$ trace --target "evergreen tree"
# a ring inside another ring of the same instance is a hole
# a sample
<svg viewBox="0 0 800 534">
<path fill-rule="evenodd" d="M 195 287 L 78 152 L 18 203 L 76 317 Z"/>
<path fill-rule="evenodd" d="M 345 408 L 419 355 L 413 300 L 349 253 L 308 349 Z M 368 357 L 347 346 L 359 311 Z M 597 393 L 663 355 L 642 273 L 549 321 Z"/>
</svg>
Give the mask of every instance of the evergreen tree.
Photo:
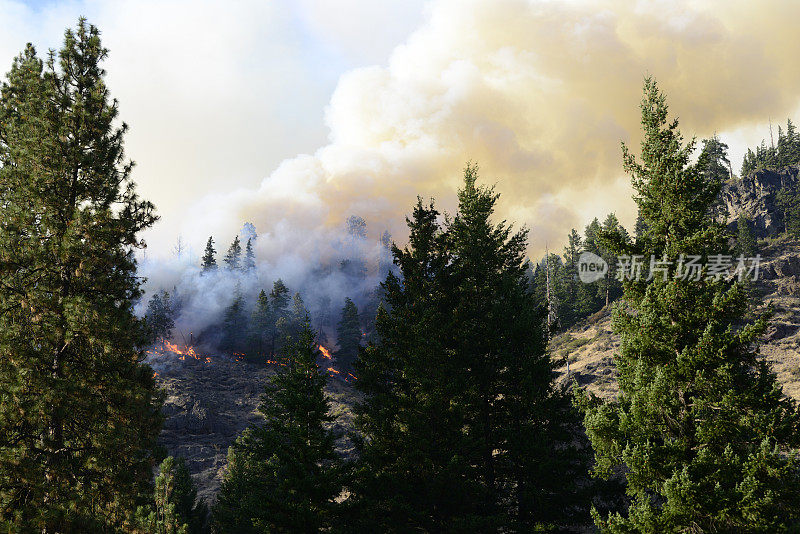
<svg viewBox="0 0 800 534">
<path fill-rule="evenodd" d="M 246 344 L 248 331 L 247 330 L 248 325 L 245 307 L 244 298 L 242 294 L 240 285 L 237 283 L 231 304 L 226 308 L 223 320 L 223 335 L 220 348 L 229 352 L 243 352 L 246 348 Z"/>
<path fill-rule="evenodd" d="M 223 260 L 226 265 L 228 270 L 237 271 L 241 269 L 241 247 L 239 238 L 237 235 L 229 248 Z"/>
<path fill-rule="evenodd" d="M 337 360 L 341 365 L 343 369 L 350 368 L 357 357 L 362 337 L 361 325 L 358 310 L 356 306 L 351 299 L 346 298 L 344 307 L 342 308 L 340 320 L 337 327 L 337 341 L 338 349 L 336 353 Z"/>
<path fill-rule="evenodd" d="M 280 278 L 273 283 L 273 288 L 270 293 L 270 301 L 273 309 L 279 316 L 285 314 L 290 300 L 289 294 L 289 290 Z"/>
<path fill-rule="evenodd" d="M 144 321 L 150 332 L 151 338 L 154 341 L 160 338 L 170 339 L 172 334 L 172 330 L 175 326 L 174 321 L 174 313 L 171 304 L 169 292 L 163 291 L 155 293 L 148 303 L 148 307 L 144 317 Z"/>
<path fill-rule="evenodd" d="M 153 509 L 140 508 L 137 513 L 139 526 L 144 532 L 155 534 L 189 534 L 188 525 L 177 509 L 176 496 L 176 480 L 175 459 L 170 456 L 165 459 L 160 466 L 155 482 Z"/>
<path fill-rule="evenodd" d="M 216 252 L 213 246 L 213 237 L 209 237 L 205 249 L 201 264 L 202 272 L 203 273 L 209 272 L 217 269 L 217 264 L 215 256 Z"/>
<path fill-rule="evenodd" d="M 295 293 L 292 299 L 292 304 L 283 316 L 279 317 L 277 323 L 276 327 L 280 336 L 278 348 L 280 350 L 289 345 L 293 339 L 297 337 L 301 331 L 308 315 L 308 313 L 300 293 Z"/>
<path fill-rule="evenodd" d="M 98 532 L 131 527 L 138 497 L 149 486 L 152 465 L 149 453 L 160 428 L 160 409 L 152 369 L 139 363 L 147 340 L 145 330 L 133 314 L 133 305 L 141 294 L 133 250 L 143 245 L 136 234 L 154 224 L 153 205 L 138 198 L 123 147 L 126 125 L 119 122 L 117 102 L 110 97 L 101 63 L 108 53 L 100 42 L 99 31 L 81 18 L 76 29 L 66 31 L 63 47 L 42 63 L 31 44 L 15 59 L 0 94 L 0 332 L 0 529 L 11 532 Z"/>
<path fill-rule="evenodd" d="M 737 233 L 736 254 L 748 257 L 754 257 L 757 252 L 757 244 L 751 225 L 751 223 L 742 213 L 737 220 Z"/>
<path fill-rule="evenodd" d="M 250 345 L 248 353 L 251 359 L 263 359 L 263 357 L 272 355 L 274 351 L 273 343 L 275 338 L 276 318 L 268 297 L 265 291 L 261 290 L 257 298 L 255 307 L 251 317 L 250 327 L 251 331 L 250 338 Z"/>
<path fill-rule="evenodd" d="M 251 239 L 248 239 L 246 243 L 245 254 L 243 264 L 243 270 L 246 272 L 251 272 L 256 268 L 255 256 L 254 252 L 252 248 Z"/>
<path fill-rule="evenodd" d="M 208 519 L 209 513 L 208 508 L 204 501 L 197 498 L 197 489 L 192 479 L 184 458 L 178 456 L 174 461 L 173 474 L 173 489 L 171 502 L 175 503 L 175 512 L 181 522 L 187 525 L 187 534 L 203 534 L 209 531 Z M 164 464 L 162 464 L 162 473 L 164 470 Z"/>
<path fill-rule="evenodd" d="M 528 287 L 525 232 L 513 233 L 505 223 L 493 224 L 490 220 L 498 196 L 490 189 L 476 186 L 477 168 L 468 165 L 463 189 L 459 193 L 459 211 L 442 229 L 437 222 L 438 212 L 419 201 L 409 222 L 409 243 L 404 250 L 393 249 L 400 276 L 389 275 L 384 285 L 388 309 L 379 309 L 377 325 L 380 344 L 370 344 L 359 357 L 357 386 L 367 399 L 358 409 L 357 425 L 363 436 L 358 447 L 362 458 L 353 486 L 351 531 L 451 532 L 530 531 L 543 527 L 564 528 L 576 511 L 573 485 L 581 456 L 571 446 L 577 441 L 568 399 L 553 384 L 553 364 L 544 351 L 543 311 Z"/>
<path fill-rule="evenodd" d="M 776 194 L 776 204 L 781 213 L 784 225 L 784 230 L 788 235 L 796 237 L 800 235 L 800 181 L 794 184 L 785 186 Z"/>
<path fill-rule="evenodd" d="M 740 285 L 721 278 L 682 276 L 678 261 L 680 254 L 699 254 L 702 260 L 725 252 L 727 239 L 722 225 L 708 219 L 708 209 L 721 186 L 689 164 L 693 143 L 684 144 L 675 120 L 668 122 L 666 100 L 653 80 L 646 79 L 641 109 L 644 132 L 641 163 L 623 144 L 624 167 L 632 176 L 636 202 L 650 230 L 631 247 L 617 242 L 620 251 L 676 260 L 666 267 L 668 276 L 654 273 L 653 279 L 625 282 L 625 305 L 615 308 L 613 325 L 622 342 L 615 358 L 620 390 L 619 399 L 603 403 L 582 398 L 586 410 L 585 425 L 596 454 L 595 472 L 606 477 L 615 468 L 627 479 L 627 492 L 632 500 L 625 515 L 594 516 L 602 530 L 611 532 L 776 532 L 797 525 L 800 518 L 800 491 L 796 458 L 784 453 L 798 445 L 798 412 L 794 403 L 785 398 L 766 362 L 757 356 L 757 341 L 765 326 L 764 317 L 753 323 L 746 321 L 747 297 Z"/>
<path fill-rule="evenodd" d="M 213 520 L 217 531 L 243 534 L 269 532 L 306 533 L 326 531 L 332 526 L 334 499 L 341 493 L 340 471 L 334 449 L 334 435 L 323 426 L 332 420 L 324 393 L 325 377 L 316 364 L 318 353 L 314 341 L 315 335 L 306 320 L 299 335 L 290 346 L 285 366 L 270 378 L 259 410 L 265 417 L 264 425 L 248 427 L 229 450 L 227 471 L 213 511 Z"/>
<path fill-rule="evenodd" d="M 723 142 L 715 134 L 709 139 L 702 140 L 702 148 L 697 163 L 699 171 L 705 175 L 706 179 L 717 181 L 721 183 L 726 181 L 730 177 L 729 170 L 730 162 L 728 158 L 728 145 Z"/>
</svg>

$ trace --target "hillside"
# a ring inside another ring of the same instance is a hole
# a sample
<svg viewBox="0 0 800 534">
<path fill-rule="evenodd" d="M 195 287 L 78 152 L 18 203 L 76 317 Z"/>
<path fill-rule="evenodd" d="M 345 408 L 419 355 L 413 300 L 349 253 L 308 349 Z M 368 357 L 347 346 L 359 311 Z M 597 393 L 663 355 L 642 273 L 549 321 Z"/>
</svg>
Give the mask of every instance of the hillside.
<svg viewBox="0 0 800 534">
<path fill-rule="evenodd" d="M 166 396 L 163 411 L 165 419 L 160 441 L 170 455 L 184 457 L 198 487 L 198 496 L 212 502 L 222 481 L 228 448 L 243 429 L 261 419 L 257 410 L 267 377 L 275 371 L 271 367 L 223 359 L 214 359 L 209 363 L 188 358 L 179 365 L 165 366 L 156 377 Z M 326 393 L 331 405 L 331 413 L 337 418 L 332 427 L 343 435 L 337 443 L 337 449 L 345 457 L 351 453 L 352 445 L 343 433 L 352 426 L 353 415 L 351 408 L 357 397 L 351 386 L 342 380 L 333 378 L 328 381 Z"/>
<path fill-rule="evenodd" d="M 761 353 L 771 365 L 787 394 L 800 401 L 800 241 L 781 239 L 761 240 L 762 268 L 762 277 L 753 289 L 754 300 L 758 303 L 756 312 L 762 312 L 771 307 L 774 314 L 761 348 Z M 613 355 L 619 344 L 619 339 L 612 333 L 610 310 L 604 309 L 553 339 L 550 348 L 552 356 L 561 364 L 558 368 L 559 380 L 573 379 L 580 385 L 602 398 L 612 398 L 619 392 L 616 385 Z M 567 375 L 567 359 L 569 363 L 569 375 Z"/>
</svg>

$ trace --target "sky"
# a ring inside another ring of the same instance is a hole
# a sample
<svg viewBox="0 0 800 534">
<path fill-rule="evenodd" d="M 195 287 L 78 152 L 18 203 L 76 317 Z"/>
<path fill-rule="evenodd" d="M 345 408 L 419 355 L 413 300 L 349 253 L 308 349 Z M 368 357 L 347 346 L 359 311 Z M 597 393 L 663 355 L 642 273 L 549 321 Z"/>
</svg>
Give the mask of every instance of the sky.
<svg viewBox="0 0 800 534">
<path fill-rule="evenodd" d="M 480 165 L 482 180 L 501 193 L 497 216 L 530 229 L 530 255 L 561 247 L 569 230 L 614 211 L 630 228 L 636 215 L 628 178 L 621 169 L 621 141 L 638 151 L 641 87 L 644 76 L 656 77 L 686 138 L 718 135 L 729 144 L 735 172 L 747 147 L 769 138 L 769 127 L 800 115 L 799 1 L 726 1 L 391 0 L 155 1 L 97 0 L 24 2 L 0 0 L 0 68 L 7 72 L 13 58 L 30 40 L 42 54 L 60 44 L 64 31 L 84 15 L 99 28 L 110 54 L 105 66 L 111 93 L 119 100 L 121 118 L 131 127 L 125 144 L 141 194 L 155 203 L 162 219 L 145 235 L 152 255 L 169 254 L 178 234 L 199 254 L 209 234 L 228 243 L 246 221 L 253 221 L 259 233 L 259 254 L 272 259 L 304 247 L 319 249 L 350 213 L 366 218 L 372 239 L 388 229 L 400 243 L 405 239 L 404 218 L 419 194 L 452 213 L 463 167 L 470 160 Z"/>
</svg>

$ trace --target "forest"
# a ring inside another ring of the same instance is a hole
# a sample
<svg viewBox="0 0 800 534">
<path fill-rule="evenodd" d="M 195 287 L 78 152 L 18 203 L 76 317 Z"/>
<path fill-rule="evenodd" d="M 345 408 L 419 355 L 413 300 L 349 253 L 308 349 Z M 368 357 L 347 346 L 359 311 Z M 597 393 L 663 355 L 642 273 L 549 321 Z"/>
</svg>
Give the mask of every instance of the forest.
<svg viewBox="0 0 800 534">
<path fill-rule="evenodd" d="M 640 104 L 642 139 L 640 150 L 623 143 L 621 156 L 639 213 L 635 228 L 627 231 L 614 213 L 600 214 L 582 232 L 564 229 L 566 247 L 532 262 L 528 257 L 528 229 L 496 217 L 499 194 L 480 174 L 479 161 L 464 164 L 454 213 L 440 212 L 438 200 L 420 197 L 407 209 L 407 236 L 381 235 L 375 266 L 357 253 L 314 269 L 318 279 L 334 276 L 353 292 L 339 301 L 310 302 L 308 285 L 292 288 L 280 278 L 257 288 L 254 227 L 226 246 L 211 235 L 196 268 L 199 281 L 234 280 L 235 288 L 220 315 L 170 349 L 186 297 L 168 286 L 145 296 L 136 253 L 145 246 L 140 234 L 158 221 L 154 205 L 139 196 L 125 148 L 126 129 L 102 67 L 108 54 L 97 28 L 83 19 L 65 34 L 61 49 L 43 56 L 30 44 L 14 59 L 0 92 L 0 529 L 9 532 L 251 533 L 274 532 L 794 532 L 800 529 L 800 413 L 759 351 L 771 316 L 759 306 L 750 279 L 730 273 L 681 275 L 681 257 L 754 257 L 761 251 L 754 220 L 742 215 L 732 223 L 722 215 L 721 190 L 753 174 L 800 165 L 800 135 L 791 121 L 778 130 L 777 142 L 747 151 L 739 176 L 734 175 L 725 144 L 717 136 L 699 141 L 684 137 L 655 78 L 645 77 Z M 212 347 L 216 356 L 272 369 L 261 391 L 260 423 L 248 426 L 230 446 L 221 487 L 213 503 L 201 500 L 184 458 L 169 456 L 158 441 L 165 417 L 153 352 L 179 352 L 192 345 Z M 559 358 L 549 348 L 551 338 L 605 309 L 621 342 L 614 356 L 619 395 L 602 400 L 574 381 L 556 381 Z M 326 383 L 342 380 L 356 395 L 352 457 L 339 455 Z M 800 239 L 800 181 L 776 194 L 783 239 Z M 589 251 L 611 266 L 606 276 L 587 284 L 578 277 L 580 256 Z M 367 221 L 355 214 L 345 221 L 345 245 L 361 251 Z M 618 257 L 663 258 L 663 262 L 643 264 L 643 276 L 631 279 L 617 272 Z"/>
</svg>

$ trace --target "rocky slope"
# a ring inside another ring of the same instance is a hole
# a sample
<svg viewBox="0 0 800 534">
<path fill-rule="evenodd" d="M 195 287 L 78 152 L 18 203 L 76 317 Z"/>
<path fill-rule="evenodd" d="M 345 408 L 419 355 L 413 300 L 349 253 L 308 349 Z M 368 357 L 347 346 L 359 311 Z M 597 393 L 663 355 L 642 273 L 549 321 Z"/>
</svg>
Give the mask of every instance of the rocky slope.
<svg viewBox="0 0 800 534">
<path fill-rule="evenodd" d="M 761 265 L 762 275 L 753 290 L 757 313 L 771 308 L 774 314 L 760 351 L 763 356 L 771 365 L 787 395 L 800 401 L 800 242 L 785 239 L 761 240 L 761 253 L 764 258 Z M 558 363 L 559 380 L 575 380 L 594 394 L 607 399 L 615 397 L 618 393 L 615 376 L 614 353 L 619 345 L 619 339 L 612 333 L 610 311 L 605 309 L 553 339 L 550 349 L 552 356 Z"/>
<path fill-rule="evenodd" d="M 226 463 L 227 450 L 239 433 L 249 425 L 257 423 L 262 419 L 257 410 L 267 377 L 275 371 L 271 367 L 212 357 L 210 362 L 188 358 L 178 362 L 174 357 L 167 366 L 164 362 L 154 362 L 158 373 L 156 378 L 166 395 L 163 411 L 165 419 L 160 441 L 170 455 L 184 457 L 198 487 L 198 496 L 210 503 L 218 491 Z M 352 445 L 346 438 L 345 431 L 351 428 L 353 415 L 351 407 L 358 397 L 350 385 L 336 378 L 330 378 L 326 392 L 335 420 L 332 426 L 343 437 L 336 443 L 339 451 L 345 458 L 352 453 Z"/>
<path fill-rule="evenodd" d="M 725 221 L 734 231 L 738 217 L 742 214 L 752 222 L 756 237 L 775 237 L 784 231 L 783 215 L 776 205 L 776 194 L 783 188 L 796 184 L 800 170 L 799 165 L 785 167 L 779 170 L 759 170 L 741 179 L 732 180 L 725 184 L 720 194 L 720 198 L 725 214 Z"/>
</svg>

